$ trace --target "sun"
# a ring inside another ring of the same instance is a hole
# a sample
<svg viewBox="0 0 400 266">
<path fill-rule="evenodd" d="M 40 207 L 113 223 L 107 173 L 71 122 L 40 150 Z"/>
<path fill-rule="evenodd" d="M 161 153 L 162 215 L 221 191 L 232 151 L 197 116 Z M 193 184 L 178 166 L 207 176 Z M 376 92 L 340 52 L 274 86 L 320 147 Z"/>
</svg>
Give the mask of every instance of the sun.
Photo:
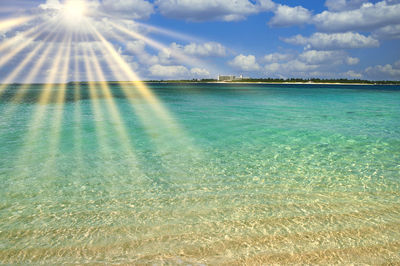
<svg viewBox="0 0 400 266">
<path fill-rule="evenodd" d="M 71 25 L 79 23 L 85 16 L 87 7 L 85 1 L 83 0 L 67 0 L 63 6 L 61 12 L 62 12 L 62 16 L 65 22 Z"/>
</svg>

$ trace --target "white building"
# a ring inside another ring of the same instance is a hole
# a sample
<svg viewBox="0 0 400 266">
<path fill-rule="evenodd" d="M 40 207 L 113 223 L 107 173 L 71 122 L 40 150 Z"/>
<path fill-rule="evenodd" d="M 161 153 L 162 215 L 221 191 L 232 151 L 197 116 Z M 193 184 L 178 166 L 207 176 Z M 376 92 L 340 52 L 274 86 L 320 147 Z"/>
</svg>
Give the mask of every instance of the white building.
<svg viewBox="0 0 400 266">
<path fill-rule="evenodd" d="M 218 81 L 232 81 L 237 80 L 250 79 L 247 77 L 243 77 L 243 75 L 241 75 L 238 77 L 237 77 L 234 75 L 219 75 L 218 77 Z"/>
<path fill-rule="evenodd" d="M 219 75 L 218 77 L 218 81 L 231 81 L 235 80 L 236 77 L 233 75 Z"/>
</svg>

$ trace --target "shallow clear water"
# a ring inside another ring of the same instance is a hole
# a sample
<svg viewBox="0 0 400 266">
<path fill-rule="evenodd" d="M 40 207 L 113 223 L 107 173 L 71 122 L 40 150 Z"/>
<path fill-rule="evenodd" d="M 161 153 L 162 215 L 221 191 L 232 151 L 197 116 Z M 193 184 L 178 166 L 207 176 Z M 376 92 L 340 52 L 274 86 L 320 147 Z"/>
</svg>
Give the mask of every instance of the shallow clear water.
<svg viewBox="0 0 400 266">
<path fill-rule="evenodd" d="M 149 86 L 159 101 L 153 101 L 143 96 L 131 85 L 132 96 L 126 97 L 120 86 L 111 85 L 111 98 L 103 87 L 74 86 L 70 84 L 64 94 L 62 87 L 53 86 L 48 95 L 40 85 L 31 86 L 18 94 L 20 87 L 12 86 L 0 94 L 0 264 L 120 263 L 225 264 L 295 263 L 400 263 L 400 86 L 264 85 L 178 84 L 153 84 Z"/>
</svg>

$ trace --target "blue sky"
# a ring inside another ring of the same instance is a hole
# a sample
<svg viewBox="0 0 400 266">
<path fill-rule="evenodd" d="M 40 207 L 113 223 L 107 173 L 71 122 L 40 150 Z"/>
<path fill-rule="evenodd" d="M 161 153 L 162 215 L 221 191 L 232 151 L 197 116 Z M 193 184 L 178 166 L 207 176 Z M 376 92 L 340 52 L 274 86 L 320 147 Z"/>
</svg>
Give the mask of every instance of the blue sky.
<svg viewBox="0 0 400 266">
<path fill-rule="evenodd" d="M 214 78 L 219 74 L 232 74 L 252 77 L 351 78 L 382 80 L 400 80 L 400 0 L 369 1 L 365 0 L 287 1 L 257 0 L 157 0 L 153 1 L 139 0 L 16 0 L 0 2 L 0 18 L 3 24 L 0 28 L 0 57 L 8 59 L 0 62 L 0 81 L 5 82 L 59 82 L 75 80 L 100 80 L 133 79 L 132 74 L 121 75 L 120 64 L 128 66 L 139 79 L 173 79 Z M 8 27 L 6 22 L 29 16 L 29 20 Z M 103 75 L 97 75 L 87 67 L 100 65 Z M 100 41 L 94 32 L 98 32 L 107 41 Z M 73 6 L 72 11 L 65 6 Z M 42 33 L 34 37 L 36 31 Z"/>
</svg>

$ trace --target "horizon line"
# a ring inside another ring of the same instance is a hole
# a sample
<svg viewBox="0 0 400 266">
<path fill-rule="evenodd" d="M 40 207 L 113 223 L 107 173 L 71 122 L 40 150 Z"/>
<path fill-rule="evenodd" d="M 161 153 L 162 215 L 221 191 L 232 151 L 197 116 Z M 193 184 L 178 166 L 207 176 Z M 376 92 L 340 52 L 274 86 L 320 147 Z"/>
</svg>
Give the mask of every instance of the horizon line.
<svg viewBox="0 0 400 266">
<path fill-rule="evenodd" d="M 250 78 L 239 80 L 234 80 L 220 81 L 215 78 L 206 78 L 198 79 L 194 78 L 192 79 L 163 79 L 137 80 L 119 81 L 115 80 L 101 81 L 78 81 L 58 82 L 50 83 L 42 82 L 26 83 L 22 82 L 2 83 L 0 82 L 1 85 L 45 85 L 43 84 L 61 85 L 79 83 L 85 84 L 94 83 L 126 83 L 145 82 L 149 83 L 154 82 L 187 82 L 196 83 L 200 82 L 211 83 L 209 82 L 218 83 L 235 83 L 258 82 L 267 82 L 278 83 L 282 82 L 289 83 L 343 83 L 366 83 L 370 84 L 377 83 L 400 83 L 400 80 L 368 80 L 356 79 L 336 78 L 332 79 L 312 78 Z"/>
</svg>

